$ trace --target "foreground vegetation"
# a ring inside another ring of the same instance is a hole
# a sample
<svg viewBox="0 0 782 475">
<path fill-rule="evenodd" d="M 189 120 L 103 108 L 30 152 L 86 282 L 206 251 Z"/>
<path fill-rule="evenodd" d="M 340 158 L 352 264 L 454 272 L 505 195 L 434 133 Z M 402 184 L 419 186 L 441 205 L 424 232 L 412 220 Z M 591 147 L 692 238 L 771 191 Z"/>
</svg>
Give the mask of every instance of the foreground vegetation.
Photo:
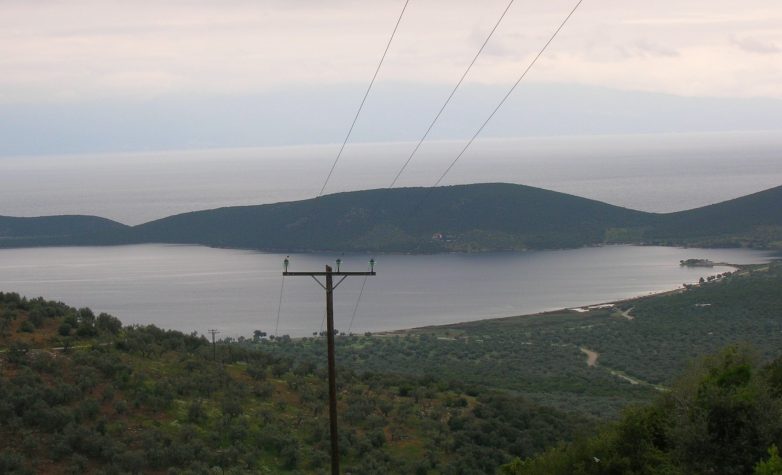
<svg viewBox="0 0 782 475">
<path fill-rule="evenodd" d="M 667 474 L 746 474 L 769 475 L 782 473 L 782 462 L 777 449 L 782 443 L 782 358 L 763 366 L 751 351 L 744 348 L 730 347 L 717 355 L 706 358 L 692 368 L 665 394 L 650 405 L 628 410 L 618 422 L 603 429 L 598 435 L 554 448 L 539 456 L 525 461 L 517 460 L 502 467 L 502 473 L 508 475 Z"/>
<path fill-rule="evenodd" d="M 328 466 L 328 433 L 325 373 L 312 363 L 294 361 L 282 355 L 233 345 L 218 345 L 213 362 L 212 346 L 203 338 L 153 327 L 122 327 L 118 320 L 106 314 L 96 316 L 88 309 L 74 309 L 62 304 L 0 293 L 0 345 L 6 348 L 0 355 L 0 473 L 318 473 Z M 583 418 L 540 406 L 518 397 L 437 378 L 340 371 L 340 442 L 344 468 L 354 474 L 401 473 L 490 473 L 516 456 L 530 456 L 589 426 Z"/>
</svg>

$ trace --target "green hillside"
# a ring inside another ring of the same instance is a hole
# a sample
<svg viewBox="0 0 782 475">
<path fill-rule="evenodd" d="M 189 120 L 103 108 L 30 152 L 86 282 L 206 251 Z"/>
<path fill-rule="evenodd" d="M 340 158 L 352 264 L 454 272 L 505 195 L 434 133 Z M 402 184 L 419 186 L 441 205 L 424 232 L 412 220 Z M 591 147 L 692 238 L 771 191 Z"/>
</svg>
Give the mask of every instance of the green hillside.
<svg viewBox="0 0 782 475">
<path fill-rule="evenodd" d="M 330 462 L 326 373 L 315 364 L 295 361 L 277 352 L 273 343 L 263 339 L 252 347 L 220 341 L 214 354 L 205 338 L 147 326 L 124 326 L 114 317 L 37 298 L 28 300 L 13 293 L 0 293 L 0 474 L 54 473 L 59 474 L 283 474 L 326 473 Z M 347 474 L 418 474 L 493 473 L 498 466 L 519 456 L 530 457 L 563 439 L 568 440 L 588 424 L 585 418 L 542 406 L 513 395 L 434 377 L 411 377 L 386 373 L 360 373 L 341 368 L 338 375 L 341 460 Z"/>
<path fill-rule="evenodd" d="M 748 348 L 733 346 L 725 349 L 716 355 L 703 358 L 686 372 L 667 393 L 661 394 L 653 404 L 628 410 L 619 421 L 604 428 L 594 435 L 571 444 L 562 444 L 537 457 L 505 465 L 500 472 L 504 475 L 607 475 L 611 474 L 708 475 L 714 474 L 739 475 L 776 475 L 782 473 L 782 461 L 778 449 L 782 444 L 782 357 L 768 364 L 759 361 Z"/>
<path fill-rule="evenodd" d="M 714 246 L 749 246 L 782 249 L 782 186 L 730 201 L 691 210 L 667 214 L 645 213 L 571 195 L 520 185 L 494 183 L 427 188 L 384 189 L 338 193 L 314 199 L 262 205 L 231 207 L 180 214 L 132 227 L 99 218 L 82 216 L 60 216 L 44 218 L 0 218 L 0 248 L 63 244 L 70 245 L 95 244 L 161 243 L 197 244 L 220 247 L 286 251 L 347 251 L 402 252 L 482 251 L 569 248 L 609 243 L 622 243 Z"/>
<path fill-rule="evenodd" d="M 0 216 L 0 247 L 21 247 L 51 245 L 63 245 L 88 244 L 105 242 L 113 236 L 118 236 L 130 228 L 125 225 L 108 219 L 92 216 L 70 215 L 62 216 L 32 217 L 12 217 Z"/>
<path fill-rule="evenodd" d="M 667 240 L 709 246 L 750 246 L 782 248 L 782 186 L 774 188 L 731 200 L 691 210 L 662 215 L 660 220 L 647 232 L 647 237 L 653 240 Z"/>
<path fill-rule="evenodd" d="M 199 243 L 213 246 L 289 250 L 345 250 L 406 251 L 480 250 L 575 247 L 602 242 L 608 227 L 639 227 L 650 220 L 647 214 L 565 194 L 520 185 L 500 184 L 478 184 L 433 188 L 408 188 L 340 193 L 302 201 L 255 206 L 235 207 L 181 214 L 135 227 L 132 232 L 134 239 L 147 242 Z"/>
</svg>

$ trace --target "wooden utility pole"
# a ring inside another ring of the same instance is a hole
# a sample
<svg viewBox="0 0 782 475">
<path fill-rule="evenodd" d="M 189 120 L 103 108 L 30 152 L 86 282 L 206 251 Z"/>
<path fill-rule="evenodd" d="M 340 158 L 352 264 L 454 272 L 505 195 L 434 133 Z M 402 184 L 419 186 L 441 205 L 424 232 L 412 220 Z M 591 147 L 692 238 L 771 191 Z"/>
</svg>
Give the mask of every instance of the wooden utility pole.
<svg viewBox="0 0 782 475">
<path fill-rule="evenodd" d="M 216 352 L 215 335 L 221 332 L 215 329 L 211 329 L 207 331 L 211 334 L 212 339 L 213 355 L 213 361 L 216 361 Z"/>
<path fill-rule="evenodd" d="M 325 265 L 325 272 L 287 272 L 289 260 L 285 259 L 283 276 L 310 276 L 326 291 L 327 331 L 329 402 L 331 448 L 331 475 L 339 475 L 339 459 L 337 413 L 336 370 L 334 342 L 333 291 L 349 276 L 374 276 L 374 259 L 370 260 L 370 272 L 340 272 L 339 267 L 342 261 L 338 259 L 338 272 L 333 272 L 331 266 Z M 333 276 L 342 276 L 335 286 L 333 283 Z M 316 277 L 325 275 L 325 285 Z"/>
</svg>

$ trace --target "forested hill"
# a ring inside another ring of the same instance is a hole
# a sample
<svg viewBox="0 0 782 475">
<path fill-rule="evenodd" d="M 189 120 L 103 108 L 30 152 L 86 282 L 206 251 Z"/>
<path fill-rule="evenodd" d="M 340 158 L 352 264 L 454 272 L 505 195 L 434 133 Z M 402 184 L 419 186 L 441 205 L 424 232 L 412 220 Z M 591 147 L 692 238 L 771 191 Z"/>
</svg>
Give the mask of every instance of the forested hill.
<svg viewBox="0 0 782 475">
<path fill-rule="evenodd" d="M 652 239 L 667 239 L 694 242 L 704 245 L 755 245 L 782 248 L 782 185 L 774 188 L 731 200 L 695 209 L 663 215 L 661 221 L 646 235 Z"/>
<path fill-rule="evenodd" d="M 92 216 L 70 215 L 64 216 L 30 217 L 14 217 L 0 216 L 0 247 L 19 247 L 53 245 L 67 245 L 101 243 L 111 239 L 116 239 L 129 229 L 129 226 L 108 219 Z"/>
<path fill-rule="evenodd" d="M 407 251 L 471 250 L 570 247 L 603 241 L 606 229 L 615 226 L 641 226 L 649 221 L 651 215 L 570 195 L 520 185 L 502 184 L 477 184 L 434 188 L 407 188 L 339 193 L 315 199 L 267 205 L 225 208 L 182 214 L 141 225 L 133 229 L 134 238 L 146 242 L 186 242 L 228 247 L 303 250 L 360 250 Z"/>
<path fill-rule="evenodd" d="M 427 188 L 382 189 L 339 193 L 308 200 L 251 206 L 230 207 L 180 214 L 132 227 L 99 218 L 81 217 L 33 218 L 42 221 L 35 227 L 12 223 L 3 228 L 4 221 L 0 221 L 0 247 L 66 244 L 181 243 L 221 247 L 287 251 L 364 251 L 409 252 L 473 251 L 568 248 L 607 243 L 648 243 L 717 246 L 747 246 L 782 248 L 782 186 L 730 201 L 692 210 L 668 214 L 645 213 L 575 196 L 522 185 L 494 183 Z M 88 220 L 81 224 L 71 221 L 77 219 Z"/>
</svg>

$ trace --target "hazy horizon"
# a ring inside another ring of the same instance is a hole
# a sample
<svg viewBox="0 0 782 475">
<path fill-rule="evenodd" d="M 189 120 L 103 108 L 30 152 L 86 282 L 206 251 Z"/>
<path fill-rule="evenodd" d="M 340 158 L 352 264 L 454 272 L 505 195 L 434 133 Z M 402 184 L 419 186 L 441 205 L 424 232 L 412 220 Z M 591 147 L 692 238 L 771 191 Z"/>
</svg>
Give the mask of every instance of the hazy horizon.
<svg viewBox="0 0 782 475">
<path fill-rule="evenodd" d="M 93 214 L 133 225 L 184 212 L 228 206 L 251 205 L 314 198 L 340 144 L 157 152 L 7 157 L 2 160 L 6 185 L 0 189 L 0 215 L 31 216 L 62 214 Z M 507 182 L 545 188 L 644 211 L 657 212 L 679 211 L 746 195 L 782 184 L 781 133 L 728 133 L 668 134 L 497 139 L 479 139 L 442 185 L 482 182 Z M 394 174 L 415 144 L 408 142 L 391 143 L 358 143 L 347 149 L 325 193 L 388 187 Z M 464 141 L 431 141 L 422 147 L 419 159 L 412 162 L 395 186 L 431 186 Z"/>
<path fill-rule="evenodd" d="M 9 0 L 0 7 L 0 156 L 340 143 L 344 137 L 404 2 L 400 1 L 270 2 L 146 1 L 123 4 L 83 0 L 69 2 Z M 771 0 L 701 2 L 664 0 L 650 5 L 615 1 L 583 4 L 481 136 L 503 138 L 557 135 L 782 130 L 782 6 Z M 410 1 L 349 143 L 418 140 L 507 4 L 506 0 L 483 2 Z M 430 140 L 468 140 L 575 2 L 556 0 L 543 3 L 515 2 L 433 130 Z"/>
<path fill-rule="evenodd" d="M 355 111 L 354 95 L 362 85 L 353 85 L 291 90 L 250 96 L 171 96 L 148 101 L 136 101 L 25 105 L 0 104 L 0 157 L 27 155 L 181 150 L 335 144 L 341 141 Z M 532 83 L 520 88 L 482 133 L 482 138 L 509 138 L 596 135 L 619 135 L 756 131 L 782 131 L 782 100 L 741 98 L 697 98 L 658 93 L 624 91 L 592 86 Z M 374 91 L 354 130 L 349 144 L 410 142 L 419 139 L 442 98 L 443 87 L 412 84 L 380 84 Z M 428 141 L 467 140 L 505 91 L 505 86 L 468 85 L 461 89 L 430 135 Z"/>
</svg>

